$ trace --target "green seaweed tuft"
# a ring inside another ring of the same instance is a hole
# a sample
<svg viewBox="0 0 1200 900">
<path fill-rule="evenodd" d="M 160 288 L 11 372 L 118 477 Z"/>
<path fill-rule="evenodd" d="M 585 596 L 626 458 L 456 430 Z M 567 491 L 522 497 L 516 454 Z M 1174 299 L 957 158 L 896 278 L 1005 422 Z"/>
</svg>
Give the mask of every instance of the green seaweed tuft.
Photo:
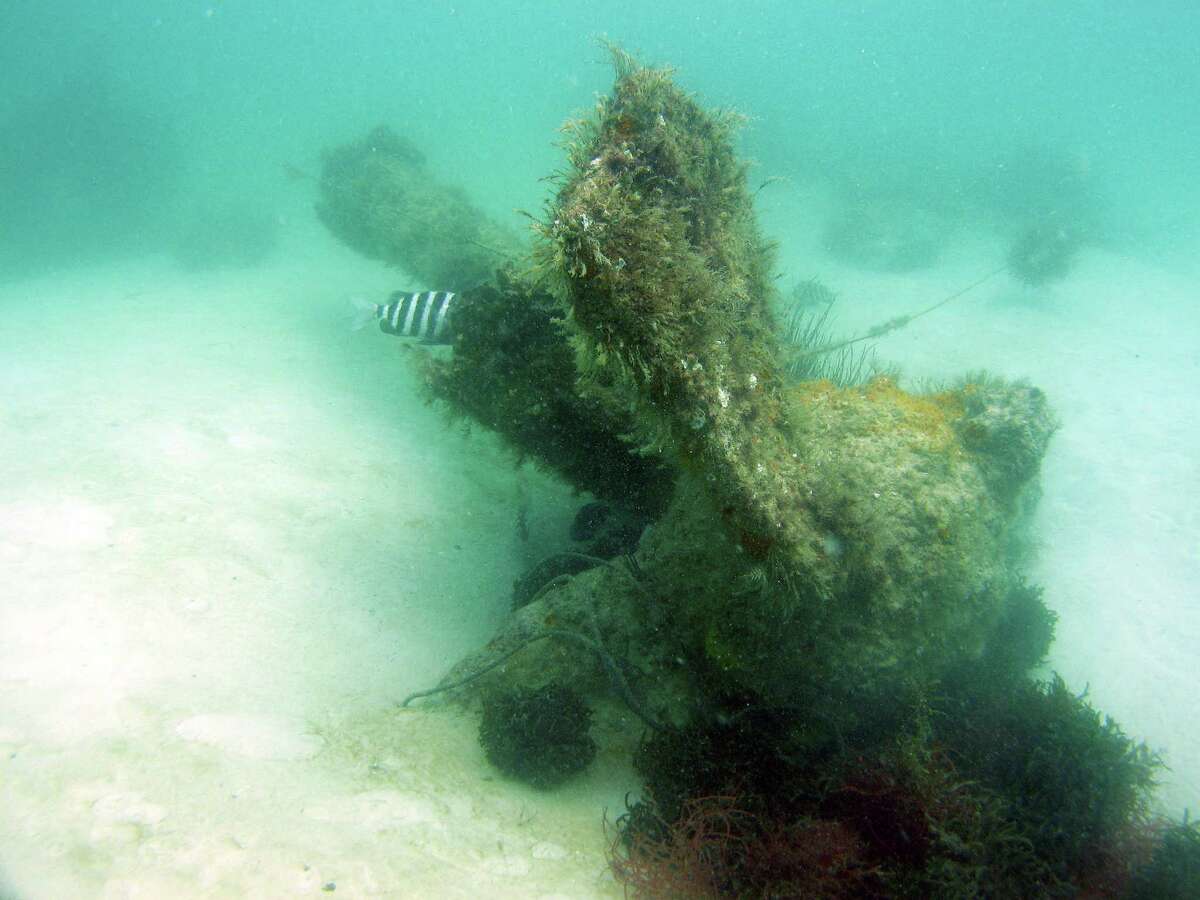
<svg viewBox="0 0 1200 900">
<path fill-rule="evenodd" d="M 577 693 L 563 686 L 551 684 L 538 689 L 499 693 L 485 699 L 479 734 L 480 743 L 492 765 L 504 773 L 539 788 L 554 787 L 587 768 L 595 757 L 597 745 L 588 734 L 592 713 Z"/>
<path fill-rule="evenodd" d="M 1131 880 L 1125 900 L 1192 900 L 1200 896 L 1200 822 L 1187 820 L 1186 815 L 1184 821 L 1170 825 L 1164 832 L 1150 862 L 1136 871 Z"/>
<path fill-rule="evenodd" d="M 975 683 L 953 686 L 939 703 L 938 737 L 952 747 L 959 770 L 997 793 L 1007 804 L 1006 813 L 1043 858 L 1057 862 L 1063 879 L 1080 872 L 1117 842 L 1124 827 L 1147 818 L 1149 797 L 1163 763 L 1144 743 L 1131 740 L 1112 719 L 1100 713 L 1056 675 L 1047 683 L 1028 682 L 996 686 L 982 677 Z"/>
</svg>

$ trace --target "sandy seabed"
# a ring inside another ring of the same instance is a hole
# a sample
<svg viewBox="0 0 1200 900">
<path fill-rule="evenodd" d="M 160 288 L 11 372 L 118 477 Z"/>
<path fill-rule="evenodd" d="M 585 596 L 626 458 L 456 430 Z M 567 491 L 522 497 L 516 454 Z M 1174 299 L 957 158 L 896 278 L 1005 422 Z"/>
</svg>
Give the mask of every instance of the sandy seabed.
<svg viewBox="0 0 1200 900">
<path fill-rule="evenodd" d="M 606 866 L 601 815 L 636 785 L 623 752 L 603 755 L 587 776 L 551 794 L 496 778 L 476 743 L 474 718 L 452 710 L 398 711 L 396 700 L 436 681 L 454 661 L 489 638 L 506 611 L 512 580 L 544 548 L 563 538 L 576 502 L 564 488 L 515 465 L 488 434 L 465 434 L 423 401 L 402 343 L 372 330 L 349 332 L 345 293 L 392 289 L 394 276 L 335 253 L 321 262 L 198 276 L 153 262 L 82 271 L 6 287 L 0 295 L 0 826 L 0 894 L 24 898 L 353 897 L 466 897 L 565 897 L 620 896 Z M 528 507 L 530 540 L 522 543 L 515 527 L 520 506 Z"/>
<path fill-rule="evenodd" d="M 396 700 L 435 681 L 459 657 L 488 639 L 504 616 L 513 577 L 562 540 L 577 502 L 563 486 L 514 464 L 490 436 L 448 427 L 439 410 L 425 406 L 399 340 L 346 329 L 344 294 L 401 288 L 390 274 L 339 252 L 305 253 L 260 270 L 190 276 L 156 260 L 74 272 L 0 287 L 0 894 L 21 898 L 398 897 L 578 897 L 621 896 L 606 867 L 601 816 L 637 784 L 623 747 L 609 747 L 587 775 L 554 792 L 538 792 L 495 776 L 481 755 L 472 716 L 446 709 L 398 711 Z M 1047 390 L 1064 423 L 1045 464 L 1037 575 L 1061 619 L 1051 665 L 1126 728 L 1167 753 L 1163 806 L 1175 815 L 1200 798 L 1200 755 L 1194 693 L 1200 637 L 1198 313 L 1192 283 L 1161 268 L 1091 252 L 1068 282 L 1034 294 L 1003 277 L 891 338 L 881 350 L 914 378 L 943 378 L 982 367 L 1029 378 Z M 903 278 L 826 269 L 844 297 L 842 325 L 849 331 L 928 304 L 989 269 L 985 253 L 967 246 L 932 273 Z M 526 507 L 531 537 L 522 540 L 514 523 Z"/>
</svg>

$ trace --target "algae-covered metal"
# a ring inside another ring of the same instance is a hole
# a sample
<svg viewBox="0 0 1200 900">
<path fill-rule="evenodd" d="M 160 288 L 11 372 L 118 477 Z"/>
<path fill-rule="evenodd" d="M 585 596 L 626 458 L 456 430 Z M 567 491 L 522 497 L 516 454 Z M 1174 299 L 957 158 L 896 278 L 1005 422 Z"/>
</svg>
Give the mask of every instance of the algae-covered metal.
<svg viewBox="0 0 1200 900">
<path fill-rule="evenodd" d="M 784 382 L 771 306 L 771 248 L 758 231 L 742 165 L 733 149 L 735 117 L 707 111 L 675 85 L 669 70 L 644 67 L 616 51 L 617 84 L 592 117 L 569 127 L 570 168 L 542 227 L 541 261 L 553 270 L 575 321 L 595 353 L 616 362 L 636 387 L 641 432 L 657 434 L 687 481 L 638 556 L 681 640 L 723 691 L 749 691 L 771 705 L 806 702 L 818 696 L 853 707 L 855 697 L 887 695 L 888 685 L 933 678 L 957 660 L 980 649 L 1019 576 L 1012 532 L 1054 423 L 1041 392 L 991 381 L 927 397 L 905 392 L 885 378 L 855 389 L 814 382 L 791 388 Z"/>
</svg>

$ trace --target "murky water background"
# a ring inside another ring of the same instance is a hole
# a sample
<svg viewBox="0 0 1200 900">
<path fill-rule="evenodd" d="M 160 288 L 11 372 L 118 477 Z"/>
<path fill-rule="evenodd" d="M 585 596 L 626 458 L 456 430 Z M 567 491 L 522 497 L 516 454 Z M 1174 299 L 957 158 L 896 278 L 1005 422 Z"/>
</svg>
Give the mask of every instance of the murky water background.
<svg viewBox="0 0 1200 900">
<path fill-rule="evenodd" d="M 467 895 L 489 880 L 508 896 L 616 896 L 605 870 L 599 814 L 637 783 L 617 753 L 562 792 L 540 795 L 491 776 L 466 718 L 397 716 L 391 705 L 489 637 L 506 612 L 512 578 L 563 538 L 577 500 L 548 478 L 515 468 L 490 435 L 460 433 L 424 403 L 402 347 L 384 335 L 346 331 L 344 295 L 419 286 L 338 246 L 311 216 L 320 151 L 385 121 L 416 141 L 439 174 L 515 225 L 514 207 L 537 211 L 558 156 L 554 129 L 611 80 L 594 36 L 603 32 L 653 61 L 677 64 L 683 84 L 750 115 L 742 147 L 768 185 L 758 194 L 764 229 L 780 241 L 781 287 L 816 274 L 841 294 L 839 323 L 848 333 L 924 306 L 995 269 L 1023 223 L 1048 215 L 1079 229 L 1087 243 L 1066 280 L 1034 290 L 1003 274 L 878 346 L 913 382 L 986 367 L 1045 388 L 1063 422 L 1044 467 L 1036 576 L 1061 620 L 1050 664 L 1131 732 L 1165 751 L 1171 769 L 1161 800 L 1174 815 L 1200 798 L 1200 754 L 1193 711 L 1200 569 L 1196 225 L 1200 115 L 1196 108 L 1195 12 L 1155 3 L 1121 15 L 1088 3 L 1043 5 L 828 4 L 797 13 L 786 3 L 629 5 L 445 3 L 419 13 L 397 4 L 73 4 L 16 3 L 0 14 L 0 58 L 7 75 L 0 118 L 0 585 L 0 880 L 15 897 L 277 895 L 337 886 L 338 895 Z M 848 251 L 830 237 L 848 210 L 871 221 L 879 236 Z M 898 262 L 915 234 L 934 251 L 917 264 Z M 528 509 L 529 540 L 515 528 L 519 509 Z"/>
</svg>

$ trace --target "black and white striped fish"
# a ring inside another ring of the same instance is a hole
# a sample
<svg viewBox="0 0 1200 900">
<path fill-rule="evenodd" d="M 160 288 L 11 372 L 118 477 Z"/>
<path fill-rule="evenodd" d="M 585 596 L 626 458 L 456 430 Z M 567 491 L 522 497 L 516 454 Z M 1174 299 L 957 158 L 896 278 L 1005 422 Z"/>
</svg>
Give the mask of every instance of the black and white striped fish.
<svg viewBox="0 0 1200 900">
<path fill-rule="evenodd" d="M 378 304 L 356 299 L 352 300 L 356 308 L 355 329 L 360 328 L 372 320 L 377 320 L 382 331 L 399 336 L 418 338 L 428 343 L 447 344 L 453 342 L 448 329 L 451 307 L 457 294 L 443 291 L 415 292 L 396 291 L 390 295 L 386 303 Z"/>
</svg>

